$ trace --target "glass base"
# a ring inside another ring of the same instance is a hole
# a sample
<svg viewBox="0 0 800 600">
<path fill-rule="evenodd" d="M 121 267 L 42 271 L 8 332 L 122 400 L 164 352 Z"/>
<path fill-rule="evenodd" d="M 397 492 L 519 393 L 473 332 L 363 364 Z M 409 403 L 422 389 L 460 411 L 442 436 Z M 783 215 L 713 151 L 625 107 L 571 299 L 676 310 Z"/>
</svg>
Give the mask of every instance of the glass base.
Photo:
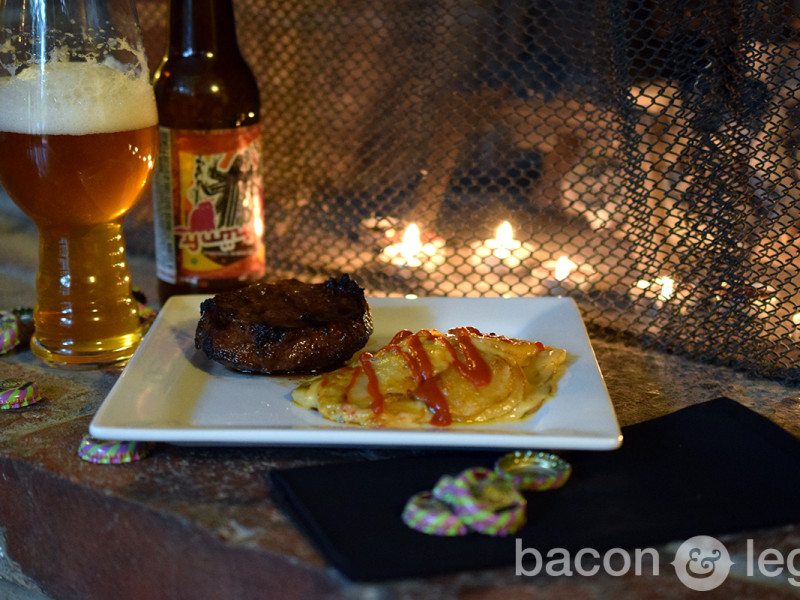
<svg viewBox="0 0 800 600">
<path fill-rule="evenodd" d="M 89 370 L 102 368 L 121 367 L 125 365 L 133 355 L 142 337 L 138 337 L 132 345 L 110 350 L 99 352 L 73 353 L 52 351 L 41 345 L 34 335 L 29 344 L 33 355 L 46 364 L 53 367 L 72 370 Z"/>
</svg>

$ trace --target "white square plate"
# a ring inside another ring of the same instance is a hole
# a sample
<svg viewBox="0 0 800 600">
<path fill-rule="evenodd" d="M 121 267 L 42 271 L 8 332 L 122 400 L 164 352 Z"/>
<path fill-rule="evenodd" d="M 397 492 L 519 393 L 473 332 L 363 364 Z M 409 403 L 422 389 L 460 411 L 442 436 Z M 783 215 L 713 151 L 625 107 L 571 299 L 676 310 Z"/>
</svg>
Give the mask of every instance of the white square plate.
<svg viewBox="0 0 800 600">
<path fill-rule="evenodd" d="M 365 349 L 373 351 L 386 344 L 399 329 L 419 330 L 427 327 L 444 331 L 457 326 L 472 326 L 484 332 L 537 341 L 567 350 L 573 360 L 559 382 L 557 394 L 530 418 L 520 422 L 413 429 L 370 429 L 328 422 L 316 412 L 303 409 L 291 402 L 291 393 L 303 377 L 250 375 L 233 372 L 212 361 L 193 346 L 202 295 L 173 296 L 164 305 L 152 327 L 90 423 L 90 434 L 102 439 L 200 444 L 316 446 L 437 447 L 521 449 L 531 448 L 608 450 L 618 447 L 622 440 L 618 423 L 577 306 L 570 298 L 369 298 L 375 330 Z"/>
</svg>

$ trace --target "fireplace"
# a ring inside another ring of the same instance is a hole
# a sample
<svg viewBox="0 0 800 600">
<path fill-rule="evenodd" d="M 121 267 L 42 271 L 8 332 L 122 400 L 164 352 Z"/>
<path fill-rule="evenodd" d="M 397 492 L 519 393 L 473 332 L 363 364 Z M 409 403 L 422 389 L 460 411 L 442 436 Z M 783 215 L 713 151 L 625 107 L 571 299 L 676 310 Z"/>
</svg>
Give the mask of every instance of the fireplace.
<svg viewBox="0 0 800 600">
<path fill-rule="evenodd" d="M 269 274 L 315 280 L 348 271 L 373 295 L 525 296 L 566 295 L 577 301 L 592 335 L 670 352 L 788 382 L 800 382 L 800 273 L 798 158 L 800 150 L 800 41 L 797 3 L 766 0 L 528 0 L 296 0 L 240 0 L 235 2 L 241 46 L 260 81 L 266 155 L 263 167 Z M 153 64 L 164 48 L 165 3 L 139 0 L 137 4 Z"/>
</svg>

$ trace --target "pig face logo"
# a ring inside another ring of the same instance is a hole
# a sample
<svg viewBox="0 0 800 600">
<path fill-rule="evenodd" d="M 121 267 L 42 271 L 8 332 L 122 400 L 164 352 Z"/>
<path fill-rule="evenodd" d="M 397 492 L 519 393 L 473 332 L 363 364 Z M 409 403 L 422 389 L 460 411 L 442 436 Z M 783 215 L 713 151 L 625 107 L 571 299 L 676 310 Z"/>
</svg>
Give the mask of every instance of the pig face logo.
<svg viewBox="0 0 800 600">
<path fill-rule="evenodd" d="M 683 542 L 677 550 L 672 564 L 680 581 L 689 588 L 696 591 L 709 591 L 719 586 L 727 577 L 733 564 L 726 548 L 720 541 L 713 537 L 700 535 L 691 538 Z"/>
</svg>

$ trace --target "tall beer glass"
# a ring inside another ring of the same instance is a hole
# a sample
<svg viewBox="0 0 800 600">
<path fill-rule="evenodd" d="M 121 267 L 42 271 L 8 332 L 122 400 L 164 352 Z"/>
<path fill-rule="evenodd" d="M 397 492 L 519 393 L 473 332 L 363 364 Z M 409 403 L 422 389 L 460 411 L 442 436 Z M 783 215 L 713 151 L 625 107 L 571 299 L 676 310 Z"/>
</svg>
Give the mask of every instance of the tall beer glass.
<svg viewBox="0 0 800 600">
<path fill-rule="evenodd" d="M 157 151 L 157 110 L 146 63 L 136 11 L 131 0 L 0 0 L 0 182 L 14 201 L 35 222 L 39 235 L 39 262 L 32 353 L 50 365 L 83 368 L 125 363 L 142 337 L 137 306 L 132 294 L 122 229 L 124 215 L 138 199 L 152 171 Z"/>
</svg>

